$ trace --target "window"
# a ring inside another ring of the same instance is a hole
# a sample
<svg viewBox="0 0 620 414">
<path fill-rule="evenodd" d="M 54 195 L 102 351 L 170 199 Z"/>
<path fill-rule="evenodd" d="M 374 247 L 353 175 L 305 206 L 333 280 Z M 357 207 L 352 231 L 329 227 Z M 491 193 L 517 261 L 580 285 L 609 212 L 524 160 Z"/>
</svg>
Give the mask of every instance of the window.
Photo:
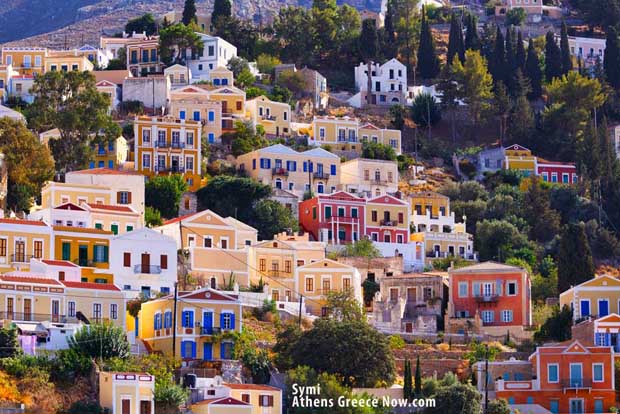
<svg viewBox="0 0 620 414">
<path fill-rule="evenodd" d="M 203 247 L 210 248 L 212 247 L 212 238 L 209 236 L 205 236 L 205 238 L 203 240 Z"/>
<path fill-rule="evenodd" d="M 71 317 L 75 317 L 76 315 L 76 303 L 73 301 L 69 301 L 68 304 L 68 316 Z"/>
<path fill-rule="evenodd" d="M 506 292 L 508 296 L 513 296 L 517 294 L 517 283 L 515 282 L 508 282 L 507 285 L 507 292 Z"/>
<path fill-rule="evenodd" d="M 222 329 L 227 329 L 229 330 L 234 328 L 233 323 L 233 315 L 230 313 L 223 313 L 222 316 Z"/>
<path fill-rule="evenodd" d="M 259 271 L 262 272 L 266 271 L 266 259 L 261 258 L 260 260 L 259 258 Z"/>
<path fill-rule="evenodd" d="M 249 404 L 250 402 L 250 395 L 248 394 L 242 394 L 242 401 Z"/>
<path fill-rule="evenodd" d="M 186 171 L 193 172 L 194 166 L 194 158 L 190 156 L 191 157 L 186 157 L 185 162 L 185 167 Z"/>
<path fill-rule="evenodd" d="M 191 147 L 192 146 L 194 145 L 194 133 L 192 132 L 187 132 L 186 135 L 186 144 Z"/>
<path fill-rule="evenodd" d="M 513 311 L 511 310 L 503 310 L 502 313 L 502 322 L 507 323 L 512 322 L 513 320 Z"/>
<path fill-rule="evenodd" d="M 164 314 L 164 320 L 163 325 L 164 323 L 164 328 L 171 328 L 172 326 L 172 312 L 170 311 L 166 311 Z"/>
<path fill-rule="evenodd" d="M 168 256 L 166 255 L 160 255 L 160 265 L 161 269 L 166 270 L 168 267 Z"/>
<path fill-rule="evenodd" d="M 592 372 L 593 378 L 593 382 L 603 382 L 604 380 L 604 372 L 603 374 L 604 365 L 601 363 L 596 363 L 592 365 L 593 374 Z"/>
<path fill-rule="evenodd" d="M 129 192 L 125 191 L 121 191 L 117 193 L 117 200 L 118 204 L 130 204 L 130 199 L 131 197 Z"/>
<path fill-rule="evenodd" d="M 220 241 L 221 248 L 223 249 L 227 249 L 228 247 L 228 240 L 224 238 L 223 237 Z"/>
<path fill-rule="evenodd" d="M 93 261 L 97 263 L 107 263 L 108 261 L 108 246 L 102 245 L 95 245 L 93 248 Z"/>
<path fill-rule="evenodd" d="M 34 258 L 35 258 L 39 259 L 43 257 L 43 241 L 39 240 L 35 240 L 37 241 L 34 241 Z"/>
<path fill-rule="evenodd" d="M 459 297 L 467 297 L 468 295 L 468 286 L 467 282 L 459 282 L 458 286 L 459 292 Z"/>
<path fill-rule="evenodd" d="M 126 267 L 131 267 L 131 253 L 129 252 L 124 252 L 123 255 L 123 266 Z"/>
<path fill-rule="evenodd" d="M 548 382 L 551 383 L 558 383 L 559 381 L 559 365 L 557 364 L 548 364 L 547 367 Z"/>
<path fill-rule="evenodd" d="M 187 310 L 182 312 L 182 327 L 186 327 L 191 328 L 194 326 L 194 311 L 192 310 Z"/>
<path fill-rule="evenodd" d="M 350 289 L 351 287 L 351 279 L 349 278 L 343 278 L 342 283 L 342 287 L 343 291 L 346 291 Z"/>
<path fill-rule="evenodd" d="M 314 290 L 314 279 L 311 277 L 306 277 L 305 282 L 305 288 L 306 292 L 313 292 Z"/>
<path fill-rule="evenodd" d="M 482 311 L 481 314 L 483 323 L 492 323 L 494 320 L 494 311 Z"/>
<path fill-rule="evenodd" d="M 100 321 L 102 318 L 102 305 L 98 303 L 94 303 L 96 304 L 93 304 L 93 319 L 96 321 Z"/>
<path fill-rule="evenodd" d="M 558 414 L 559 412 L 559 401 L 557 400 L 551 400 L 550 403 L 550 407 L 549 409 L 552 414 Z"/>
<path fill-rule="evenodd" d="M 290 273 L 291 271 L 291 262 L 290 260 L 286 260 L 285 263 L 285 271 L 286 273 Z"/>
<path fill-rule="evenodd" d="M 273 403 L 274 401 L 273 396 L 269 395 L 260 395 L 259 398 L 259 406 L 262 407 L 273 407 L 274 404 Z"/>
<path fill-rule="evenodd" d="M 322 282 L 322 290 L 324 294 L 330 292 L 331 290 L 331 283 L 330 279 L 323 279 Z"/>
<path fill-rule="evenodd" d="M 118 319 L 118 305 L 116 304 L 110 304 L 110 319 L 114 320 Z"/>
<path fill-rule="evenodd" d="M 77 71 L 79 69 L 77 64 L 73 64 L 72 66 L 72 70 L 75 71 Z"/>
<path fill-rule="evenodd" d="M 378 215 L 376 210 L 372 210 L 371 213 L 371 221 L 376 222 L 377 222 L 378 216 Z"/>
</svg>

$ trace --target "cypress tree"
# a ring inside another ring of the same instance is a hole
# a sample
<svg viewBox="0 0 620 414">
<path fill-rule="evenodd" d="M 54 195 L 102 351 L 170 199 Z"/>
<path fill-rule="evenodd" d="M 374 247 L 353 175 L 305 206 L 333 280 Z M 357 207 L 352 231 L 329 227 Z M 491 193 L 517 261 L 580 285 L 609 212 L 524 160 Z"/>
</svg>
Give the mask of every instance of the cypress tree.
<svg viewBox="0 0 620 414">
<path fill-rule="evenodd" d="M 215 0 L 214 3 L 213 10 L 211 18 L 212 20 L 212 24 L 216 25 L 218 20 L 222 17 L 232 17 L 232 6 L 230 0 Z"/>
<path fill-rule="evenodd" d="M 365 19 L 362 23 L 362 30 L 360 36 L 360 50 L 362 59 L 365 59 L 367 64 L 367 94 L 366 96 L 367 104 L 370 105 L 372 101 L 372 81 L 371 70 L 372 60 L 376 58 L 378 46 L 376 25 L 374 19 Z"/>
<path fill-rule="evenodd" d="M 559 48 L 555 42 L 554 33 L 550 31 L 546 33 L 545 54 L 545 77 L 547 82 L 551 82 L 555 78 L 562 76 L 562 69 L 561 52 Z"/>
<path fill-rule="evenodd" d="M 612 26 L 607 29 L 607 35 L 605 52 L 603 64 L 604 71 L 608 82 L 611 85 L 616 89 L 620 88 L 620 43 L 616 29 Z"/>
<path fill-rule="evenodd" d="M 421 375 L 420 358 L 418 354 L 416 362 L 415 379 L 415 394 L 416 396 L 420 396 L 422 391 L 422 379 Z"/>
<path fill-rule="evenodd" d="M 491 58 L 489 68 L 495 82 L 501 81 L 506 82 L 506 61 L 505 50 L 504 37 L 502 33 L 500 28 L 498 26 L 496 33 L 494 48 Z"/>
<path fill-rule="evenodd" d="M 451 20 L 446 64 L 451 65 L 453 61 L 454 56 L 458 55 L 460 61 L 464 64 L 464 53 L 465 49 L 464 47 L 462 29 L 459 18 L 457 17 L 455 13 L 452 13 Z"/>
<path fill-rule="evenodd" d="M 514 32 L 511 26 L 506 29 L 505 43 L 506 63 L 505 67 L 506 69 L 506 85 L 511 93 L 514 93 L 514 80 L 516 65 L 516 57 L 514 43 L 513 39 L 514 37 Z"/>
<path fill-rule="evenodd" d="M 594 277 L 595 271 L 590 247 L 585 232 L 585 227 L 582 222 L 578 224 L 570 223 L 565 226 L 560 241 L 558 260 L 558 288 L 560 292 L 568 290 L 571 286 L 575 286 Z"/>
<path fill-rule="evenodd" d="M 480 50 L 481 44 L 478 32 L 477 24 L 478 24 L 477 16 L 471 14 L 467 14 L 466 26 L 465 45 L 465 50 Z"/>
<path fill-rule="evenodd" d="M 519 29 L 517 37 L 516 50 L 516 61 L 517 67 L 521 69 L 522 72 L 526 71 L 525 70 L 526 56 L 522 34 L 522 33 Z"/>
<path fill-rule="evenodd" d="M 404 371 L 403 378 L 404 376 L 403 391 L 403 397 L 410 401 L 413 395 L 412 377 L 410 361 L 407 359 L 404 364 Z"/>
<path fill-rule="evenodd" d="M 424 6 L 422 9 L 422 17 L 420 35 L 420 41 L 417 55 L 418 65 L 418 70 L 421 77 L 425 79 L 430 79 L 436 77 L 439 73 L 440 69 L 439 64 L 439 60 L 436 54 L 435 45 L 431 30 L 426 17 Z"/>
<path fill-rule="evenodd" d="M 182 22 L 183 24 L 188 25 L 193 22 L 195 23 L 197 21 L 196 18 L 196 14 L 197 10 L 196 9 L 195 0 L 185 0 L 185 2 L 182 17 Z"/>
<path fill-rule="evenodd" d="M 563 74 L 567 74 L 573 68 L 568 39 L 567 26 L 563 20 L 561 28 L 561 34 L 560 47 L 561 51 L 562 71 Z"/>
<path fill-rule="evenodd" d="M 527 57 L 525 67 L 525 73 L 530 82 L 531 91 L 528 95 L 529 100 L 534 100 L 540 98 L 542 94 L 542 72 L 540 66 L 540 61 L 532 40 L 530 40 L 528 48 Z"/>
<path fill-rule="evenodd" d="M 387 3 L 386 13 L 384 23 L 384 29 L 388 42 L 392 45 L 395 40 L 394 16 L 393 0 L 388 0 Z"/>
</svg>

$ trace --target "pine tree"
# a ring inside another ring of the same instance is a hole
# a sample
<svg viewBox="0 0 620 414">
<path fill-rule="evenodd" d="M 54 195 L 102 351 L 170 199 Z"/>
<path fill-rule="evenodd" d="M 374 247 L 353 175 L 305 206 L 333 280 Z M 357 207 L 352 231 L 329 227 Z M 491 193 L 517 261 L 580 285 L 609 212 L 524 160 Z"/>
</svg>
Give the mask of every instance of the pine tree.
<svg viewBox="0 0 620 414">
<path fill-rule="evenodd" d="M 196 9 L 195 0 L 185 0 L 185 2 L 182 17 L 182 23 L 186 25 L 188 25 L 193 22 L 196 23 L 196 14 L 197 10 Z"/>
<path fill-rule="evenodd" d="M 417 56 L 418 66 L 417 66 L 420 76 L 425 79 L 430 79 L 434 78 L 439 74 L 440 66 L 439 60 L 436 53 L 435 44 L 430 27 L 427 20 L 424 6 L 422 9 L 422 16 L 419 46 Z"/>
<path fill-rule="evenodd" d="M 498 117 L 500 121 L 500 145 L 504 146 L 503 145 L 505 138 L 509 115 L 512 107 L 510 98 L 508 95 L 507 90 L 503 83 L 504 82 L 496 82 L 494 89 L 494 99 L 493 106 L 495 113 Z"/>
<path fill-rule="evenodd" d="M 416 362 L 415 379 L 415 396 L 420 396 L 422 391 L 422 380 L 420 362 L 420 358 L 418 354 Z"/>
<path fill-rule="evenodd" d="M 368 105 L 370 105 L 372 101 L 372 79 L 371 72 L 372 61 L 376 58 L 378 46 L 378 41 L 375 19 L 365 19 L 362 23 L 362 30 L 360 36 L 360 50 L 362 59 L 365 59 L 367 64 L 367 92 L 366 96 Z"/>
<path fill-rule="evenodd" d="M 403 395 L 405 399 L 410 400 L 412 397 L 413 392 L 412 377 L 410 361 L 408 359 L 404 361 L 403 388 Z"/>
<path fill-rule="evenodd" d="M 396 41 L 394 23 L 395 16 L 394 15 L 394 0 L 388 0 L 387 3 L 386 13 L 384 23 L 385 43 L 384 48 L 386 57 L 391 58 L 395 57 L 395 53 Z"/>
<path fill-rule="evenodd" d="M 526 96 L 522 95 L 516 98 L 510 119 L 508 131 L 508 141 L 512 144 L 516 143 L 526 147 L 530 147 L 532 137 L 534 129 L 534 114 L 531 106 Z"/>
<path fill-rule="evenodd" d="M 567 26 L 563 20 L 561 28 L 561 37 L 560 44 L 562 67 L 562 74 L 566 74 L 573 69 L 572 61 L 568 39 Z"/>
<path fill-rule="evenodd" d="M 529 100 L 534 100 L 540 98 L 542 94 L 542 72 L 540 66 L 540 61 L 537 53 L 534 47 L 533 41 L 530 40 L 528 48 L 527 57 L 525 67 L 525 73 L 530 82 L 531 91 L 528 95 Z"/>
<path fill-rule="evenodd" d="M 516 59 L 515 49 L 513 39 L 514 32 L 511 27 L 506 29 L 505 43 L 506 63 L 505 67 L 506 69 L 506 84 L 512 95 L 514 88 L 514 78 L 516 66 L 517 66 Z"/>
<path fill-rule="evenodd" d="M 217 21 L 222 17 L 227 18 L 232 16 L 232 6 L 230 0 L 215 0 L 214 3 L 213 10 L 211 18 L 213 25 L 217 24 Z"/>
<path fill-rule="evenodd" d="M 608 28 L 607 33 L 606 45 L 603 65 L 608 83 L 616 89 L 620 89 L 620 41 L 616 30 L 613 26 Z"/>
<path fill-rule="evenodd" d="M 562 69 L 561 52 L 555 41 L 554 33 L 550 31 L 546 33 L 545 52 L 545 78 L 547 82 L 551 82 L 555 78 L 562 77 Z"/>
<path fill-rule="evenodd" d="M 458 56 L 461 62 L 464 62 L 464 54 L 465 50 L 463 40 L 462 28 L 460 23 L 460 19 L 456 15 L 455 13 L 452 13 L 451 20 L 449 36 L 447 55 L 447 59 L 446 64 L 451 65 L 455 56 Z"/>
<path fill-rule="evenodd" d="M 576 285 L 593 278 L 595 273 L 591 250 L 585 232 L 585 226 L 581 223 L 578 224 L 570 223 L 565 226 L 560 239 L 558 259 L 558 291 L 563 292 Z"/>
<path fill-rule="evenodd" d="M 499 27 L 497 27 L 494 48 L 490 61 L 489 68 L 495 82 L 500 82 L 498 81 L 506 82 L 506 63 L 505 46 L 504 37 Z"/>
<path fill-rule="evenodd" d="M 518 33 L 516 47 L 516 61 L 517 67 L 521 69 L 522 72 L 525 72 L 526 54 L 523 40 L 522 33 L 519 29 Z"/>
<path fill-rule="evenodd" d="M 467 50 L 480 50 L 481 44 L 478 32 L 477 24 L 478 24 L 477 16 L 468 13 L 466 23 L 465 48 Z"/>
</svg>

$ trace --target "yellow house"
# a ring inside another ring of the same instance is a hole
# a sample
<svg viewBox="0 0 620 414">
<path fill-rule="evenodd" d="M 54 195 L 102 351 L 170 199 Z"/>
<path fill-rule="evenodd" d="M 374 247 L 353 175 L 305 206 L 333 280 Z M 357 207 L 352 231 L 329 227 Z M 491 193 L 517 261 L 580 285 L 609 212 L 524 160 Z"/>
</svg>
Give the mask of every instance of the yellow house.
<svg viewBox="0 0 620 414">
<path fill-rule="evenodd" d="M 127 160 L 129 152 L 129 147 L 126 139 L 122 135 L 114 140 L 109 142 L 107 145 L 103 143 L 97 144 L 94 149 L 95 155 L 94 159 L 90 164 L 90 168 L 103 168 L 116 169 L 122 166 Z"/>
<path fill-rule="evenodd" d="M 170 114 L 179 119 L 189 119 L 202 122 L 202 136 L 206 137 L 208 143 L 220 142 L 222 133 L 222 104 L 211 99 L 207 90 L 198 86 L 188 86 L 170 91 Z"/>
<path fill-rule="evenodd" d="M 40 259 L 52 259 L 54 256 L 53 232 L 51 227 L 43 221 L 27 220 L 4 218 L 0 218 L 0 273 L 3 273 L 16 270 L 23 271 L 29 270 L 31 258 Z"/>
<path fill-rule="evenodd" d="M 289 104 L 270 100 L 264 94 L 246 102 L 246 107 L 250 114 L 250 117 L 254 125 L 262 125 L 267 136 L 277 137 L 290 135 L 291 131 L 291 109 Z"/>
<path fill-rule="evenodd" d="M 246 110 L 245 108 L 246 96 L 244 91 L 232 85 L 230 85 L 219 87 L 204 85 L 199 85 L 199 86 L 208 90 L 210 99 L 216 102 L 219 102 L 221 106 L 222 122 L 222 132 L 230 132 L 234 130 L 234 121 L 246 119 Z"/>
<path fill-rule="evenodd" d="M 196 360 L 212 361 L 218 359 L 232 359 L 234 341 L 229 333 L 242 331 L 242 305 L 238 298 L 230 296 L 210 288 L 203 288 L 195 291 L 178 293 L 176 323 L 173 323 L 174 307 L 174 296 L 170 295 L 143 303 L 141 309 L 139 319 L 139 336 L 153 352 L 160 352 L 166 355 L 173 355 L 173 330 L 176 325 L 176 355 L 187 361 Z"/>
<path fill-rule="evenodd" d="M 517 144 L 515 144 L 505 148 L 504 168 L 507 169 L 519 171 L 526 175 L 535 175 L 536 171 L 537 159 L 530 150 Z"/>
<path fill-rule="evenodd" d="M 111 414 L 155 414 L 154 394 L 155 382 L 155 377 L 147 373 L 125 372 L 99 372 L 99 402 L 102 407 L 109 409 Z"/>
<path fill-rule="evenodd" d="M 143 76 L 148 73 L 162 72 L 163 66 L 159 59 L 159 36 L 150 36 L 152 37 L 138 38 L 133 38 L 126 42 L 125 48 L 126 48 L 127 69 L 131 72 L 134 77 L 139 76 Z"/>
<path fill-rule="evenodd" d="M 455 215 L 450 209 L 450 198 L 437 192 L 426 191 L 412 194 L 411 199 L 411 211 L 412 213 L 411 220 L 414 226 L 414 230 L 420 232 L 428 231 L 437 232 L 449 232 L 455 227 Z"/>
<path fill-rule="evenodd" d="M 209 210 L 199 212 L 167 221 L 161 226 L 155 229 L 175 239 L 179 249 L 187 249 L 189 253 L 189 262 L 192 275 L 207 285 L 214 289 L 221 286 L 237 283 L 241 286 L 249 287 L 250 281 L 250 274 L 248 260 L 248 248 L 257 242 L 257 230 L 231 217 L 224 218 Z"/>
<path fill-rule="evenodd" d="M 330 292 L 338 292 L 351 290 L 355 298 L 362 304 L 361 277 L 357 268 L 328 259 L 321 260 L 298 267 L 295 279 L 296 283 L 296 287 L 295 291 L 304 296 L 307 311 L 316 316 L 325 316 L 327 311 L 325 297 Z"/>
<path fill-rule="evenodd" d="M 274 188 L 286 190 L 296 195 L 301 199 L 306 191 L 310 189 L 317 194 L 329 194 L 336 190 L 341 176 L 340 171 L 340 157 L 322 148 L 315 148 L 301 152 L 296 151 L 291 148 L 281 144 L 276 144 L 271 146 L 263 148 L 241 155 L 237 159 L 237 168 L 251 177 Z"/>
<path fill-rule="evenodd" d="M 58 260 L 63 260 L 70 261 L 77 264 L 82 267 L 91 267 L 99 269 L 109 269 L 109 245 L 113 232 L 94 228 L 83 228 L 63 226 L 53 226 L 54 246 L 54 258 Z"/>
<path fill-rule="evenodd" d="M 372 196 L 377 196 L 398 191 L 399 175 L 397 162 L 393 161 L 368 159 L 362 158 L 356 158 L 342 163 L 340 168 L 341 170 L 339 189 L 354 194 L 361 194 L 365 193 Z"/>
<path fill-rule="evenodd" d="M 202 159 L 201 158 L 201 122 L 192 120 L 180 119 L 171 116 L 159 117 L 140 116 L 135 118 L 134 127 L 135 135 L 135 169 L 142 174 L 150 177 L 156 174 L 182 174 L 188 184 L 190 191 L 196 191 L 200 185 Z"/>
<path fill-rule="evenodd" d="M 614 277 L 606 275 L 601 275 L 575 286 L 564 292 L 560 293 L 560 307 L 567 306 L 573 310 L 573 320 L 576 321 L 587 317 L 598 318 L 606 316 L 613 313 L 620 314 L 620 280 Z"/>
<path fill-rule="evenodd" d="M 44 62 L 45 72 L 54 71 L 61 71 L 65 72 L 70 71 L 92 71 L 94 67 L 93 63 L 84 55 L 77 54 L 77 51 L 56 51 L 50 50 Z"/>
<path fill-rule="evenodd" d="M 236 399 L 252 405 L 252 409 L 251 414 L 282 414 L 282 393 L 280 389 L 268 385 L 252 384 L 225 384 L 225 387 L 229 388 L 231 396 Z"/>
<path fill-rule="evenodd" d="M 213 86 L 226 86 L 234 84 L 234 75 L 232 71 L 227 68 L 222 66 L 219 66 L 209 71 L 209 80 Z"/>
<path fill-rule="evenodd" d="M 319 261 L 325 258 L 325 243 L 309 241 L 309 236 L 307 232 L 302 236 L 288 236 L 284 233 L 279 235 L 273 240 L 259 242 L 251 247 L 248 254 L 252 284 L 258 284 L 262 277 L 264 283 L 269 283 L 272 299 L 276 301 L 294 301 L 295 281 L 295 275 L 297 268 L 313 262 Z"/>
<path fill-rule="evenodd" d="M 358 118 L 326 116 L 315 116 L 312 123 L 312 134 L 309 138 L 308 143 L 315 146 L 326 145 L 330 145 L 335 146 L 340 149 L 361 152 L 363 141 L 379 143 L 392 147 L 398 155 L 401 153 L 401 132 L 397 130 L 379 128 L 373 124 L 367 123 L 362 124 Z"/>
<path fill-rule="evenodd" d="M 21 75 L 29 75 L 40 74 L 45 71 L 45 63 L 48 53 L 48 49 L 37 47 L 2 47 L 2 63 L 6 65 L 12 65 L 13 70 L 17 71 Z"/>
</svg>

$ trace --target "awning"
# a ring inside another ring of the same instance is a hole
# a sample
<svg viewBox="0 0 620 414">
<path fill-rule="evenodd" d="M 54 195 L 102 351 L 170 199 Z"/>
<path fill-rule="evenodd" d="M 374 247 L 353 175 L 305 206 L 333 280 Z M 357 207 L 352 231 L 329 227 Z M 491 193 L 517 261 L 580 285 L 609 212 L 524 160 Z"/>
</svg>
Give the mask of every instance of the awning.
<svg viewBox="0 0 620 414">
<path fill-rule="evenodd" d="M 46 328 L 40 323 L 35 322 L 31 323 L 24 322 L 14 323 L 18 330 L 19 329 L 22 334 L 30 334 L 43 335 L 47 336 L 48 332 Z"/>
</svg>

